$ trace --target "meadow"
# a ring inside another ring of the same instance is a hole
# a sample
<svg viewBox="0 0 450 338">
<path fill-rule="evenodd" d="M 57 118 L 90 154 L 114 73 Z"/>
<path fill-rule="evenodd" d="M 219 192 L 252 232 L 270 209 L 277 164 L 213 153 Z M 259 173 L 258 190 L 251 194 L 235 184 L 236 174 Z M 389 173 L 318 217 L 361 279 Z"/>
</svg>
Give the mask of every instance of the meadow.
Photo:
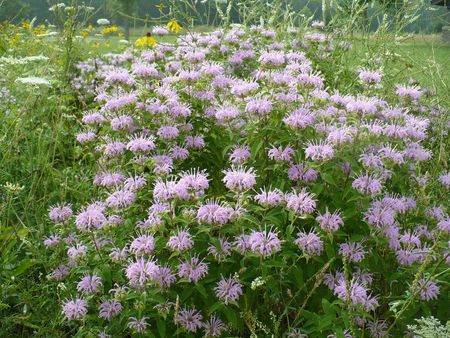
<svg viewBox="0 0 450 338">
<path fill-rule="evenodd" d="M 298 26 L 262 25 L 187 28 L 172 19 L 160 27 L 133 29 L 129 42 L 123 40 L 122 28 L 106 24 L 84 24 L 68 11 L 63 28 L 25 22 L 18 24 L 0 23 L 1 122 L 0 193 L 0 336 L 9 337 L 354 337 L 443 337 L 450 335 L 449 310 L 450 83 L 449 46 L 436 35 L 342 33 L 315 20 Z"/>
</svg>

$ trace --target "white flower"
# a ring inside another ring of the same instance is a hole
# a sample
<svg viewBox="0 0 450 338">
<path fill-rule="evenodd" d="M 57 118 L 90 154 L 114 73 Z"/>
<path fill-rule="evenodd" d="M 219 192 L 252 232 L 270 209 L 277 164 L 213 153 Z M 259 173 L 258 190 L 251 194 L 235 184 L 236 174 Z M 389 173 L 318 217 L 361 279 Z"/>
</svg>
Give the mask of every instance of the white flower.
<svg viewBox="0 0 450 338">
<path fill-rule="evenodd" d="M 108 19 L 102 18 L 100 19 L 98 19 L 97 22 L 98 25 L 105 26 L 110 24 L 110 21 Z"/>
<path fill-rule="evenodd" d="M 43 85 L 51 87 L 50 81 L 48 79 L 37 77 L 32 76 L 28 77 L 21 77 L 16 79 L 16 82 L 20 82 L 24 84 L 37 85 Z"/>
</svg>

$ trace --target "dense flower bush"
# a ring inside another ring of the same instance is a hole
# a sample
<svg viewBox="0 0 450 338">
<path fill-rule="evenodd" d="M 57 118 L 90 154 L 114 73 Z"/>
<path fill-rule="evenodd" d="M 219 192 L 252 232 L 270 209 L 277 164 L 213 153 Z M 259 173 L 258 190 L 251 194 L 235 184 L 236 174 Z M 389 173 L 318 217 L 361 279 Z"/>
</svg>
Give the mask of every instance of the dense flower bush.
<svg viewBox="0 0 450 338">
<path fill-rule="evenodd" d="M 175 44 L 161 43 L 152 48 L 108 55 L 79 63 L 73 85 L 86 109 L 79 121 L 82 129 L 75 138 L 83 150 L 85 163 L 96 161 L 97 173 L 85 172 L 92 180 L 92 190 L 84 201 L 64 201 L 50 208 L 49 218 L 55 225 L 44 242 L 53 271 L 48 277 L 61 303 L 61 317 L 78 335 L 121 336 L 130 333 L 169 337 L 176 336 L 216 336 L 357 337 L 364 331 L 372 337 L 384 337 L 390 334 L 402 335 L 396 319 L 414 315 L 410 306 L 428 312 L 448 307 L 447 286 L 444 282 L 446 265 L 450 263 L 448 247 L 450 220 L 448 213 L 449 172 L 436 170 L 431 136 L 436 109 L 426 104 L 426 91 L 416 86 L 400 84 L 385 96 L 381 70 L 361 68 L 354 75 L 357 84 L 344 93 L 330 87 L 320 67 L 333 64 L 333 54 L 349 47 L 333 40 L 322 31 L 323 25 L 315 22 L 311 31 L 299 32 L 293 28 L 286 36 L 261 27 L 241 28 L 180 36 Z"/>
</svg>

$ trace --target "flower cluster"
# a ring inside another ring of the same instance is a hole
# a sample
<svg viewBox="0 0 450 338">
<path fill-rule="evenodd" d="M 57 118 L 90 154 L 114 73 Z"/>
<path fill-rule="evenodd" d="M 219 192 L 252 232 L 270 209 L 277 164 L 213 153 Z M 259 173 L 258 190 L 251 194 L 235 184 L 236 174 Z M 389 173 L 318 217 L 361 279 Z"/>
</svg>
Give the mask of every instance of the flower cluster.
<svg viewBox="0 0 450 338">
<path fill-rule="evenodd" d="M 445 196 L 450 186 L 449 171 L 428 166 L 436 154 L 430 146 L 429 130 L 434 117 L 428 116 L 422 88 L 399 85 L 395 88 L 384 87 L 381 71 L 360 68 L 354 79 L 363 83 L 359 92 L 344 93 L 331 86 L 323 65 L 333 66 L 333 53 L 343 53 L 342 47 L 327 35 L 322 22 L 314 22 L 312 31 L 286 39 L 284 34 L 259 26 L 182 35 L 173 43 L 156 44 L 150 34 L 136 44 L 152 49 L 132 50 L 78 63 L 79 75 L 73 83 L 89 106 L 80 119 L 80 132 L 75 136 L 80 148 L 96 161 L 92 194 L 84 201 L 66 201 L 51 208 L 48 215 L 54 230 L 43 240 L 52 264 L 51 281 L 66 284 L 62 313 L 67 320 L 82 320 L 104 334 L 146 333 L 156 328 L 163 331 L 218 337 L 229 331 L 232 335 L 247 336 L 244 322 L 253 329 L 260 325 L 257 315 L 271 323 L 276 315 L 289 337 L 303 336 L 300 318 L 306 320 L 305 331 L 315 325 L 311 312 L 333 313 L 333 317 L 319 330 L 334 332 L 334 315 L 344 307 L 358 323 L 352 330 L 365 330 L 373 337 L 380 337 L 390 322 L 389 302 L 408 292 L 407 281 L 420 280 L 414 287 L 422 301 L 436 301 L 443 289 L 438 279 L 414 279 L 416 270 L 436 275 L 448 261 L 449 218 L 444 197 L 441 205 L 432 205 L 430 185 L 417 186 L 417 177 L 426 170 L 434 172 L 433 190 Z M 153 27 L 153 34 L 161 36 L 182 29 L 173 19 L 167 27 Z M 303 302 L 304 317 L 295 314 Z M 339 327 L 351 338 L 350 327 Z M 97 307 L 98 321 L 90 318 Z M 320 286 L 322 280 L 330 290 Z"/>
</svg>

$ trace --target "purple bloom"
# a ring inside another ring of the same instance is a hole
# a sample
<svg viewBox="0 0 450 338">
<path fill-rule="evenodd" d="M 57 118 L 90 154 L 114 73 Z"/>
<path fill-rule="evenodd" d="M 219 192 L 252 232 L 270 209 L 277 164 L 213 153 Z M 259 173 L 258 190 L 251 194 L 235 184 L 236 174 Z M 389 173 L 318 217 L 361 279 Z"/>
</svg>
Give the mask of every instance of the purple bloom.
<svg viewBox="0 0 450 338">
<path fill-rule="evenodd" d="M 176 280 L 176 276 L 172 272 L 169 266 L 158 266 L 153 275 L 154 282 L 162 289 L 170 287 Z"/>
<path fill-rule="evenodd" d="M 340 244 L 339 253 L 340 254 L 342 255 L 347 259 L 353 262 L 360 262 L 364 257 L 365 252 L 363 247 L 361 243 L 357 242 L 351 242 L 347 243 L 344 243 Z"/>
<path fill-rule="evenodd" d="M 310 158 L 314 161 L 325 161 L 330 159 L 333 158 L 334 154 L 334 150 L 332 145 L 322 142 L 315 143 L 311 142 L 310 141 L 305 149 L 305 154 L 306 158 Z"/>
<path fill-rule="evenodd" d="M 113 69 L 109 71 L 105 74 L 105 82 L 109 84 L 119 84 L 132 85 L 136 82 L 134 80 L 127 70 L 125 69 L 117 68 L 119 69 Z"/>
<path fill-rule="evenodd" d="M 338 282 L 334 289 L 334 293 L 342 300 L 345 301 L 349 300 L 355 305 L 361 305 L 367 311 L 373 311 L 378 305 L 377 298 L 371 296 L 365 286 L 361 283 L 355 279 L 351 280 L 349 286 L 346 281 L 343 277 Z"/>
<path fill-rule="evenodd" d="M 360 192 L 360 193 L 373 196 L 377 194 L 381 191 L 383 187 L 381 181 L 377 178 L 367 173 L 365 175 L 357 177 L 352 183 L 352 187 Z"/>
<path fill-rule="evenodd" d="M 419 279 L 418 287 L 420 290 L 420 299 L 428 301 L 433 299 L 437 299 L 440 292 L 440 290 L 436 283 L 430 280 L 426 281 L 423 277 L 420 281 Z"/>
<path fill-rule="evenodd" d="M 341 212 L 337 210 L 331 214 L 328 210 L 328 208 L 324 214 L 320 214 L 316 218 L 316 220 L 319 224 L 322 229 L 331 233 L 336 231 L 341 227 L 342 227 L 344 223 L 340 213 Z"/>
<path fill-rule="evenodd" d="M 187 136 L 185 140 L 186 146 L 188 148 L 198 149 L 202 149 L 205 145 L 205 143 L 203 137 L 201 136 L 195 135 L 197 136 Z"/>
<path fill-rule="evenodd" d="M 440 220 L 437 224 L 437 228 L 442 231 L 445 232 L 449 233 L 450 231 L 450 218 Z"/>
<path fill-rule="evenodd" d="M 218 245 L 210 244 L 207 249 L 208 254 L 213 255 L 216 260 L 220 262 L 224 260 L 226 257 L 231 255 L 231 243 L 227 241 L 227 240 L 223 238 L 219 238 L 218 241 Z"/>
<path fill-rule="evenodd" d="M 409 87 L 401 85 L 397 85 L 396 88 L 396 94 L 400 97 L 411 100 L 415 101 L 419 99 L 422 96 L 423 92 L 420 87 L 416 86 Z"/>
<path fill-rule="evenodd" d="M 370 333 L 371 337 L 376 338 L 383 338 L 387 337 L 388 322 L 387 324 L 387 322 L 383 320 L 379 320 L 373 321 L 369 320 L 367 324 L 367 327 Z"/>
<path fill-rule="evenodd" d="M 251 154 L 248 146 L 238 146 L 234 148 L 232 152 L 229 156 L 231 163 L 236 164 L 242 164 L 246 161 L 251 157 Z"/>
<path fill-rule="evenodd" d="M 124 190 L 136 191 L 137 190 L 145 186 L 147 182 L 145 178 L 141 176 L 134 176 L 136 177 L 131 177 L 126 179 L 123 186 Z"/>
<path fill-rule="evenodd" d="M 49 212 L 49 216 L 52 221 L 56 223 L 63 223 L 69 219 L 72 215 L 73 213 L 70 205 L 68 204 L 57 204 L 56 206 L 52 207 L 51 208 Z"/>
<path fill-rule="evenodd" d="M 251 249 L 251 244 L 250 246 L 249 240 L 250 236 L 249 235 L 241 234 L 243 235 L 236 236 L 234 240 L 233 244 L 236 250 L 240 253 L 244 255 L 245 254 Z"/>
<path fill-rule="evenodd" d="M 107 157 L 115 157 L 121 155 L 125 152 L 126 146 L 124 143 L 117 141 L 112 141 L 105 144 L 104 149 L 104 155 Z"/>
<path fill-rule="evenodd" d="M 118 209 L 122 209 L 126 208 L 130 206 L 135 202 L 136 198 L 136 193 L 131 190 L 126 189 L 122 190 L 117 190 L 109 195 L 105 201 L 105 203 L 108 207 Z"/>
<path fill-rule="evenodd" d="M 118 131 L 121 130 L 132 130 L 134 127 L 134 121 L 132 117 L 127 115 L 122 115 L 111 120 L 111 126 L 112 130 Z"/>
<path fill-rule="evenodd" d="M 117 315 L 122 311 L 122 307 L 121 303 L 115 300 L 108 300 L 103 302 L 102 302 L 99 307 L 99 317 L 103 318 L 107 320 L 111 320 L 111 318 Z"/>
<path fill-rule="evenodd" d="M 439 180 L 443 186 L 447 189 L 450 189 L 450 171 L 439 176 Z"/>
<path fill-rule="evenodd" d="M 341 279 L 344 279 L 344 274 L 340 271 L 336 271 L 335 274 L 331 273 L 326 273 L 324 276 L 324 283 L 330 290 L 334 291 L 335 287 L 337 286 Z"/>
<path fill-rule="evenodd" d="M 224 176 L 223 181 L 226 187 L 232 191 L 239 193 L 247 190 L 253 187 L 256 183 L 256 176 L 252 168 L 248 169 L 245 169 L 241 167 L 232 168 L 224 171 L 225 177 Z"/>
<path fill-rule="evenodd" d="M 139 319 L 135 317 L 130 317 L 129 319 L 128 328 L 132 329 L 137 332 L 140 333 L 144 333 L 146 329 L 149 325 L 146 321 L 148 319 L 147 317 L 143 317 Z"/>
<path fill-rule="evenodd" d="M 313 230 L 308 233 L 301 231 L 297 234 L 297 238 L 298 239 L 294 240 L 294 244 L 298 245 L 298 247 L 308 255 L 311 256 L 318 256 L 322 254 L 323 248 L 323 242 L 317 234 Z"/>
<path fill-rule="evenodd" d="M 192 248 L 193 244 L 192 236 L 186 231 L 180 231 L 175 235 L 170 237 L 167 243 L 167 245 L 172 251 L 181 252 L 182 252 L 191 248 Z"/>
<path fill-rule="evenodd" d="M 297 181 L 301 181 L 306 183 L 309 182 L 314 182 L 317 178 L 318 174 L 316 170 L 312 169 L 307 169 L 305 165 L 303 164 L 295 164 L 291 166 L 290 166 L 288 170 L 288 176 L 290 180 Z"/>
<path fill-rule="evenodd" d="M 87 132 L 78 133 L 76 136 L 76 140 L 80 143 L 82 144 L 86 143 L 91 142 L 96 139 L 96 135 L 95 133 L 91 131 L 87 131 Z"/>
<path fill-rule="evenodd" d="M 155 149 L 156 146 L 154 142 L 154 137 L 150 136 L 147 136 L 139 134 L 129 139 L 131 140 L 127 143 L 127 149 L 133 152 L 134 153 L 145 153 Z"/>
<path fill-rule="evenodd" d="M 234 215 L 234 208 L 220 204 L 214 201 L 209 202 L 200 206 L 197 212 L 196 219 L 200 222 L 209 224 L 213 224 L 222 225 L 228 223 Z"/>
<path fill-rule="evenodd" d="M 98 292 L 101 290 L 99 290 L 102 285 L 102 283 L 101 278 L 95 275 L 90 276 L 92 275 L 86 274 L 80 281 L 77 286 L 78 293 L 79 292 L 81 292 L 85 294 L 93 294 Z"/>
<path fill-rule="evenodd" d="M 220 107 L 215 113 L 215 117 L 218 121 L 222 122 L 231 120 L 239 116 L 240 114 L 240 112 L 237 107 Z"/>
<path fill-rule="evenodd" d="M 266 257 L 271 255 L 281 250 L 281 243 L 276 232 L 270 231 L 264 230 L 266 231 L 254 231 L 249 235 L 248 240 L 248 244 L 251 251 L 256 254 Z"/>
<path fill-rule="evenodd" d="M 234 277 L 230 277 L 226 279 L 222 277 L 215 288 L 216 295 L 219 299 L 223 300 L 226 305 L 230 302 L 234 302 L 238 300 L 239 296 L 242 295 L 242 286 Z"/>
<path fill-rule="evenodd" d="M 315 120 L 315 118 L 313 114 L 306 108 L 302 107 L 302 108 L 297 109 L 292 112 L 286 116 L 283 120 L 284 123 L 292 128 L 303 129 L 314 124 Z"/>
<path fill-rule="evenodd" d="M 51 272 L 50 277 L 55 280 L 59 281 L 63 280 L 68 276 L 70 275 L 70 270 L 68 266 L 61 264 Z"/>
<path fill-rule="evenodd" d="M 87 252 L 87 247 L 84 245 L 80 244 L 76 244 L 76 246 L 69 247 L 67 251 L 67 254 L 71 261 L 76 261 L 86 256 Z"/>
<path fill-rule="evenodd" d="M 278 189 L 270 190 L 266 192 L 264 189 L 261 189 L 260 193 L 254 196 L 254 200 L 258 202 L 261 205 L 265 207 L 275 207 L 281 205 L 281 204 L 284 200 L 284 193 Z"/>
<path fill-rule="evenodd" d="M 176 138 L 179 134 L 179 129 L 173 126 L 163 126 L 158 129 L 157 134 L 160 138 L 167 140 Z"/>
<path fill-rule="evenodd" d="M 54 247 L 58 245 L 59 243 L 61 238 L 60 237 L 58 234 L 54 234 L 48 237 L 44 240 L 44 246 L 47 248 Z"/>
<path fill-rule="evenodd" d="M 81 319 L 86 315 L 88 311 L 87 308 L 87 303 L 85 300 L 81 299 L 75 299 L 73 300 L 67 301 L 63 304 L 62 313 L 65 317 L 67 320 Z"/>
<path fill-rule="evenodd" d="M 148 282 L 153 280 L 154 275 L 158 268 L 154 261 L 148 260 L 141 257 L 136 260 L 136 261 L 129 264 L 126 269 L 126 275 L 129 281 L 131 286 L 136 287 L 142 287 Z"/>
<path fill-rule="evenodd" d="M 300 192 L 296 193 L 295 192 L 286 194 L 285 197 L 287 209 L 288 209 L 299 215 L 303 215 L 308 214 L 314 212 L 316 206 L 316 202 L 313 198 L 313 195 L 307 191 L 304 187 Z"/>
<path fill-rule="evenodd" d="M 121 173 L 117 172 L 101 172 L 95 175 L 94 182 L 93 180 L 94 185 L 100 185 L 98 186 L 109 187 L 118 186 L 118 185 L 122 184 L 125 179 L 125 178 Z"/>
<path fill-rule="evenodd" d="M 180 178 L 178 185 L 182 185 L 188 191 L 195 195 L 195 197 L 199 197 L 205 193 L 209 186 L 208 174 L 204 171 L 194 170 L 189 171 L 181 173 Z"/>
<path fill-rule="evenodd" d="M 205 337 L 219 337 L 221 336 L 223 332 L 227 330 L 227 326 L 219 319 L 214 315 L 211 315 L 210 319 L 206 322 L 203 324 L 203 328 Z"/>
<path fill-rule="evenodd" d="M 273 160 L 285 162 L 291 162 L 294 151 L 290 146 L 285 146 L 287 147 L 283 149 L 282 145 L 277 148 L 277 147 L 273 146 L 269 151 L 268 153 L 268 157 Z"/>
<path fill-rule="evenodd" d="M 198 282 L 202 278 L 207 275 L 208 271 L 208 265 L 202 261 L 197 257 L 192 257 L 191 259 L 181 263 L 178 267 L 178 275 L 182 278 L 186 278 L 190 282 Z"/>
<path fill-rule="evenodd" d="M 381 82 L 382 75 L 380 71 L 376 70 L 374 71 L 366 69 L 363 68 L 358 71 L 358 76 L 360 80 L 361 81 L 367 84 L 376 84 Z"/>
<path fill-rule="evenodd" d="M 152 235 L 141 235 L 133 240 L 133 242 L 131 243 L 129 251 L 137 256 L 141 256 L 147 254 L 151 254 L 153 251 L 155 247 L 154 238 Z"/>
<path fill-rule="evenodd" d="M 100 125 L 104 123 L 106 119 L 105 118 L 100 112 L 96 111 L 91 111 L 84 114 L 82 119 L 82 123 L 89 125 Z"/>
<path fill-rule="evenodd" d="M 261 115 L 265 115 L 269 113 L 272 109 L 272 104 L 269 100 L 265 99 L 253 99 L 249 101 L 248 101 L 246 105 L 245 110 L 247 113 L 255 113 Z"/>
<path fill-rule="evenodd" d="M 181 325 L 186 331 L 191 332 L 197 332 L 197 330 L 204 326 L 203 325 L 202 321 L 203 317 L 199 311 L 198 311 L 194 308 L 189 308 L 185 307 L 185 308 L 179 311 L 179 312 L 174 319 L 175 324 L 177 325 Z"/>
</svg>

